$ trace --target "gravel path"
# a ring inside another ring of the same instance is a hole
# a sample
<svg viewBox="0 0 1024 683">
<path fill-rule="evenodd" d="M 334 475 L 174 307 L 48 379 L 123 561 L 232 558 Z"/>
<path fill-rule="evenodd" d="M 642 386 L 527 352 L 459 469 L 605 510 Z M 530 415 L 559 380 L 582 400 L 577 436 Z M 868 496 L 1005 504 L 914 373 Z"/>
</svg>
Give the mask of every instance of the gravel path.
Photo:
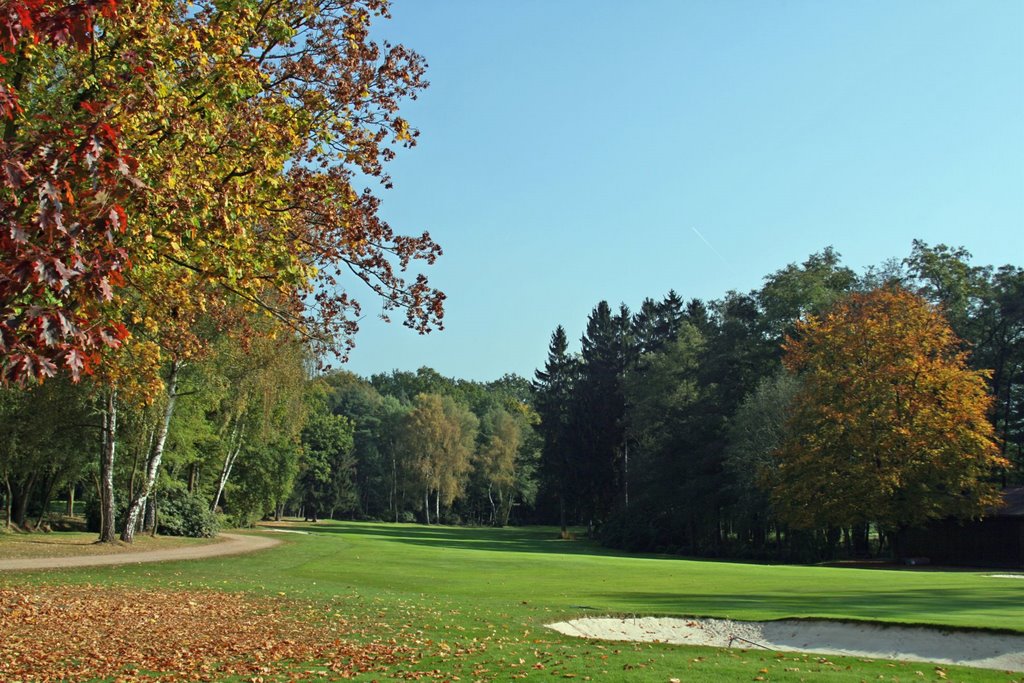
<svg viewBox="0 0 1024 683">
<path fill-rule="evenodd" d="M 13 571 L 47 569 L 58 569 L 83 567 L 198 559 L 251 552 L 272 547 L 280 543 L 280 540 L 258 535 L 246 535 L 223 533 L 218 536 L 217 542 L 207 544 L 141 552 L 126 552 L 101 555 L 16 559 L 0 560 L 0 571 Z"/>
</svg>

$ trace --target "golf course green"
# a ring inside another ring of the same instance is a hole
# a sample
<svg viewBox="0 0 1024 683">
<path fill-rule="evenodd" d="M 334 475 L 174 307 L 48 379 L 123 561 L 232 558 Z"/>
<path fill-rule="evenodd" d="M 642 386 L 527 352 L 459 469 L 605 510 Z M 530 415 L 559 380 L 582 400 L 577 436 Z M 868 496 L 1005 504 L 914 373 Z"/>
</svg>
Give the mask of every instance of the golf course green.
<svg viewBox="0 0 1024 683">
<path fill-rule="evenodd" d="M 775 566 L 624 555 L 583 540 L 562 541 L 553 528 L 486 529 L 370 523 L 321 522 L 316 524 L 289 523 L 286 530 L 308 533 L 274 533 L 284 543 L 254 554 L 193 561 L 84 569 L 0 574 L 0 587 L 15 590 L 83 584 L 145 594 L 146 590 L 226 591 L 295 603 L 299 614 L 343 615 L 352 641 L 398 643 L 414 655 L 361 677 L 365 680 L 421 677 L 444 680 L 489 680 L 571 678 L 600 681 L 635 680 L 668 681 L 809 681 L 916 680 L 1021 681 L 1021 674 L 958 667 L 735 649 L 724 650 L 651 644 L 588 641 L 555 634 L 543 625 L 579 616 L 622 615 L 710 616 L 746 620 L 817 618 L 931 625 L 940 627 L 1024 632 L 1024 582 L 991 577 L 992 572 Z M 288 672 L 317 672 L 322 662 L 290 662 L 285 670 L 268 670 L 265 680 L 291 680 Z"/>
</svg>

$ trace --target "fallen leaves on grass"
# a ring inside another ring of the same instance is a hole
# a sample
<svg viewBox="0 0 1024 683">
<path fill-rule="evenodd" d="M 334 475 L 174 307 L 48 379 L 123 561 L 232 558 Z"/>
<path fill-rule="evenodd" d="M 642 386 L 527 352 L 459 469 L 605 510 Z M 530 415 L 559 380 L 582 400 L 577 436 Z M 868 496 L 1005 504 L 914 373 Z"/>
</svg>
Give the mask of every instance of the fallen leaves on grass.
<svg viewBox="0 0 1024 683">
<path fill-rule="evenodd" d="M 89 586 L 35 586 L 18 589 L 0 588 L 0 680 L 42 683 L 110 678 L 119 681 L 216 681 L 235 674 L 255 681 L 283 676 L 290 680 L 317 678 L 330 671 L 330 678 L 347 678 L 359 672 L 377 671 L 408 660 L 411 652 L 393 643 L 344 641 L 347 623 L 336 614 L 324 615 L 314 607 L 277 598 L 264 598 L 213 591 L 146 590 Z"/>
</svg>

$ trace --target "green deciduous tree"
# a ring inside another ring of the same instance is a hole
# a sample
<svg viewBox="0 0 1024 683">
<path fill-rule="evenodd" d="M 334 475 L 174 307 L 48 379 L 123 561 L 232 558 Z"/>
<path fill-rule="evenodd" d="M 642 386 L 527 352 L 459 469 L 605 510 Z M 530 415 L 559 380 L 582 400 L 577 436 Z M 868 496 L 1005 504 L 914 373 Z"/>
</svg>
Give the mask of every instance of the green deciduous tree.
<svg viewBox="0 0 1024 683">
<path fill-rule="evenodd" d="M 498 407 L 485 414 L 480 425 L 482 440 L 476 459 L 477 467 L 487 488 L 487 496 L 491 509 L 491 523 L 500 526 L 506 525 L 517 496 L 531 503 L 536 492 L 533 476 L 535 472 L 536 458 L 531 437 L 533 430 L 532 423 L 537 422 L 538 416 L 526 404 L 517 404 L 511 411 Z"/>
<path fill-rule="evenodd" d="M 995 401 L 992 416 L 1003 454 L 1015 465 L 1010 475 L 1016 481 L 1024 481 L 1024 269 L 1008 264 L 997 269 L 973 265 L 968 250 L 938 245 L 933 247 L 915 239 L 912 255 L 903 261 L 909 272 L 907 280 L 924 297 L 942 308 L 955 331 L 971 351 L 970 361 L 973 368 L 992 370 L 988 379 Z"/>
<path fill-rule="evenodd" d="M 730 422 L 725 458 L 725 465 L 735 501 L 734 516 L 737 536 L 741 544 L 750 546 L 756 551 L 763 549 L 774 518 L 765 484 L 776 467 L 775 453 L 787 438 L 789 420 L 793 401 L 799 386 L 796 376 L 780 368 L 775 374 L 762 379 L 754 390 L 743 401 Z"/>
<path fill-rule="evenodd" d="M 302 432 L 302 444 L 303 452 L 302 467 L 296 483 L 297 494 L 301 501 L 305 516 L 316 522 L 318 515 L 331 519 L 336 511 L 347 512 L 356 508 L 357 500 L 354 479 L 355 461 L 352 455 L 354 429 L 352 422 L 343 416 L 329 414 L 320 406 L 313 410 Z"/>
<path fill-rule="evenodd" d="M 479 421 L 473 413 L 450 397 L 433 394 L 420 394 L 415 397 L 412 408 L 405 421 L 401 448 L 405 455 L 409 470 L 413 474 L 424 503 L 425 521 L 430 522 L 431 495 L 433 496 L 434 518 L 438 522 L 442 505 L 447 507 L 463 493 L 472 464 Z"/>
</svg>

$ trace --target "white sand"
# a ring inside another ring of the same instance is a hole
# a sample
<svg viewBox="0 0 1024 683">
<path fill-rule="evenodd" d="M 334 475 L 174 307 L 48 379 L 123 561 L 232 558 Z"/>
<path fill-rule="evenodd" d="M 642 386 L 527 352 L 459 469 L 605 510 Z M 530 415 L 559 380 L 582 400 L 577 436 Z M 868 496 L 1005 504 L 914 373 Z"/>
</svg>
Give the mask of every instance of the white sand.
<svg viewBox="0 0 1024 683">
<path fill-rule="evenodd" d="M 790 620 L 766 622 L 745 622 L 719 619 L 639 618 L 583 618 L 547 626 L 566 635 L 606 640 L 653 642 L 731 648 L 800 652 L 959 665 L 1019 672 L 1024 671 L 1024 635 L 939 630 L 927 628 L 878 625 L 846 622 Z"/>
</svg>

